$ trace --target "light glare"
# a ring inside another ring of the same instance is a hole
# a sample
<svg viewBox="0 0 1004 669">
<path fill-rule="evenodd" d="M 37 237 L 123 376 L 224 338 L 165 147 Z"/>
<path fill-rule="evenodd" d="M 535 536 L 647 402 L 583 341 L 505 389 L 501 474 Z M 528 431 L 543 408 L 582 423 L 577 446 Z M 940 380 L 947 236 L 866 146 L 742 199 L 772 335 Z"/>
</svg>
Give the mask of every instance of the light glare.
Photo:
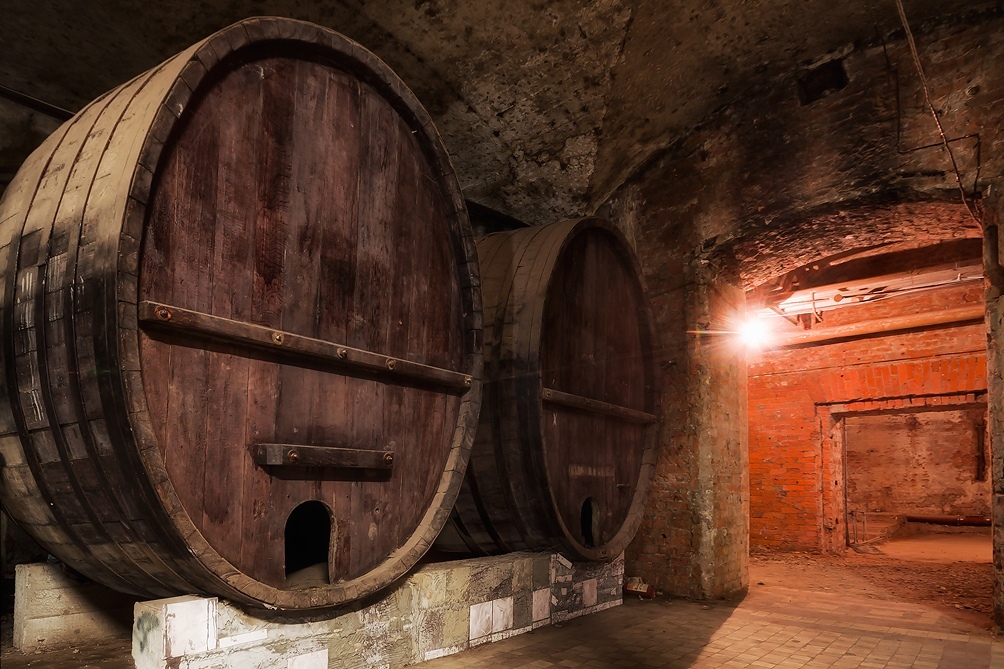
<svg viewBox="0 0 1004 669">
<path fill-rule="evenodd" d="M 740 340 L 749 348 L 754 348 L 759 349 L 765 347 L 770 342 L 770 331 L 765 320 L 752 315 L 740 325 L 738 332 Z"/>
</svg>

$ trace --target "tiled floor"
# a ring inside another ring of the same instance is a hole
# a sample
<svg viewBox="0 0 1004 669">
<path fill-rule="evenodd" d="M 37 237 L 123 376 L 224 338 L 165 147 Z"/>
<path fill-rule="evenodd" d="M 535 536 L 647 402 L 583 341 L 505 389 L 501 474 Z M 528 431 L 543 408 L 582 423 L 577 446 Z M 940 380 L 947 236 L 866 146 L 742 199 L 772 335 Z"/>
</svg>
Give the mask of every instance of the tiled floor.
<svg viewBox="0 0 1004 669">
<path fill-rule="evenodd" d="M 797 562 L 798 569 L 753 560 L 751 593 L 740 602 L 706 604 L 676 600 L 629 601 L 613 609 L 418 665 L 424 669 L 602 668 L 702 668 L 735 667 L 797 669 L 905 668 L 932 669 L 1004 669 L 1004 644 L 962 616 L 945 615 L 954 609 L 898 600 L 894 590 L 871 590 L 874 586 L 808 557 Z M 6 648 L 0 658 L 4 669 L 94 667 L 120 669 L 132 667 L 126 640 L 76 649 L 25 656 Z M 791 588 L 792 583 L 811 583 L 812 587 Z"/>
<path fill-rule="evenodd" d="M 549 628 L 420 665 L 425 669 L 502 669 L 559 667 L 607 668 L 703 668 L 734 667 L 798 669 L 833 668 L 1004 669 L 1004 642 L 996 640 L 985 631 L 921 605 L 868 599 L 836 593 L 805 592 L 774 587 L 756 588 L 739 604 L 705 604 L 675 600 L 629 601 L 624 605 L 589 617 L 573 620 L 558 628 Z"/>
</svg>

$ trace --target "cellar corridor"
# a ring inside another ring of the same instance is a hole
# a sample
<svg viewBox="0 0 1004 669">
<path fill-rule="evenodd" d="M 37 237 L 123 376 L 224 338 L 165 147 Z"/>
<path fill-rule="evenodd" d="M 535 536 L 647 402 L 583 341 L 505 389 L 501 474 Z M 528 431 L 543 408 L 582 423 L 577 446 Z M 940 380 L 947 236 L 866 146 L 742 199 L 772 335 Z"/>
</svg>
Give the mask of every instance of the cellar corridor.
<svg viewBox="0 0 1004 669">
<path fill-rule="evenodd" d="M 275 669 L 533 668 L 1004 669 L 1004 393 L 1004 0 L 588 1 L 233 0 L 224 3 L 12 1 L 0 21 L 0 582 L 0 660 L 4 668 Z"/>
</svg>

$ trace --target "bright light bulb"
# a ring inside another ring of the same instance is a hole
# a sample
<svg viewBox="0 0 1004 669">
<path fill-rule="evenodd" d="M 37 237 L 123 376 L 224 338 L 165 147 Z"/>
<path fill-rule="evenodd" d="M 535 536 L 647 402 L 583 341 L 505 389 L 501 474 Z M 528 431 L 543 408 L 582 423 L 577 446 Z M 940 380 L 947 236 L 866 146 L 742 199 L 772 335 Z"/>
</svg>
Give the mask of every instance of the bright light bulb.
<svg viewBox="0 0 1004 669">
<path fill-rule="evenodd" d="M 770 330 L 765 320 L 755 316 L 751 316 L 739 326 L 738 333 L 740 340 L 749 348 L 762 348 L 766 346 L 770 340 Z"/>
</svg>

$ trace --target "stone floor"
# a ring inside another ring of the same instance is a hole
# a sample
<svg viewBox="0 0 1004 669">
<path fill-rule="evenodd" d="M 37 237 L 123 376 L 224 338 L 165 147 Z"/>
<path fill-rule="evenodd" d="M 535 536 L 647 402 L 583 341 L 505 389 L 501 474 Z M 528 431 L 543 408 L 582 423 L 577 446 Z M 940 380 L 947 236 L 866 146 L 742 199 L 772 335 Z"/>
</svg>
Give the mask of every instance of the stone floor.
<svg viewBox="0 0 1004 669">
<path fill-rule="evenodd" d="M 871 595 L 862 586 L 834 575 L 835 570 L 807 557 L 799 559 L 797 575 L 791 566 L 753 563 L 751 592 L 740 602 L 707 604 L 669 599 L 629 600 L 622 606 L 420 665 L 423 669 L 485 668 L 490 669 L 563 667 L 604 668 L 694 668 L 741 667 L 782 669 L 915 667 L 923 669 L 1004 669 L 1004 641 L 998 641 L 985 630 L 945 608 L 895 598 L 888 590 Z M 122 642 L 23 657 L 6 646 L 0 660 L 4 669 L 90 667 L 112 669 L 131 667 L 126 643 Z M 818 581 L 818 588 L 806 588 L 804 582 Z"/>
<path fill-rule="evenodd" d="M 583 667 L 588 668 L 711 668 L 724 667 L 832 669 L 903 667 L 958 669 L 1004 668 L 1004 642 L 995 640 L 988 632 L 917 604 L 865 600 L 836 593 L 814 593 L 808 598 L 804 592 L 776 587 L 755 589 L 739 604 L 704 604 L 677 600 L 627 601 L 624 606 L 570 622 L 559 628 L 544 628 L 533 633 L 424 664 L 422 669 Z"/>
</svg>

